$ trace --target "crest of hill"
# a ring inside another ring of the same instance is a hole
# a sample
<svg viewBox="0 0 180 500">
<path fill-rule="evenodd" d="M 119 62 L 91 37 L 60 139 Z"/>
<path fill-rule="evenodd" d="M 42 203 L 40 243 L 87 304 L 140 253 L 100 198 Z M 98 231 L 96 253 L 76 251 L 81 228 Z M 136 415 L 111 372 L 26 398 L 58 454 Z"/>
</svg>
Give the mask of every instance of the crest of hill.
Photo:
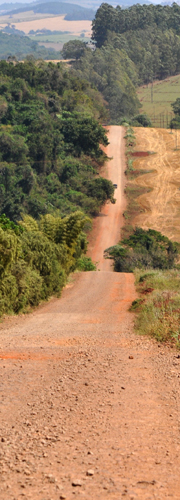
<svg viewBox="0 0 180 500">
<path fill-rule="evenodd" d="M 75 4 L 68 3 L 64 2 L 55 1 L 53 2 L 48 2 L 38 3 L 34 2 L 21 7 L 10 10 L 8 10 L 8 14 L 11 15 L 27 12 L 31 10 L 36 14 L 42 14 L 65 15 L 65 20 L 91 20 L 94 18 L 95 12 L 93 9 L 88 8 Z M 3 14 L 6 15 L 7 9 L 5 13 L 5 3 L 4 6 L 4 10 Z M 2 5 L 1 8 L 2 10 Z"/>
</svg>

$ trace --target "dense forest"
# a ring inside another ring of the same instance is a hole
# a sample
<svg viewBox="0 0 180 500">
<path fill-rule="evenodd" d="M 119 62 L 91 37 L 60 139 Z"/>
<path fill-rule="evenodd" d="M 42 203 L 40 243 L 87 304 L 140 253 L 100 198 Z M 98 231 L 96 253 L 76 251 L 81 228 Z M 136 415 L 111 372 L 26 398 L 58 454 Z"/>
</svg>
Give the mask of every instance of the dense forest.
<svg viewBox="0 0 180 500">
<path fill-rule="evenodd" d="M 51 213 L 58 210 L 65 215 L 80 208 L 88 214 L 94 214 L 98 212 L 101 205 L 108 199 L 112 199 L 114 190 L 112 183 L 98 176 L 99 168 L 104 159 L 104 154 L 98 144 L 107 145 L 107 138 L 104 130 L 97 120 L 104 121 L 106 114 L 102 97 L 87 81 L 78 79 L 73 70 L 69 70 L 62 64 L 54 65 L 50 63 L 46 64 L 42 61 L 36 64 L 30 61 L 16 64 L 0 61 L 0 117 L 1 121 L 0 132 L 0 214 L 5 213 L 10 219 L 15 221 L 20 219 L 23 213 L 27 213 L 36 218 L 41 214 Z"/>
<path fill-rule="evenodd" d="M 113 45 L 120 49 L 125 50 L 130 59 L 135 63 L 140 83 L 151 81 L 153 77 L 161 79 L 180 71 L 180 60 L 179 56 L 180 52 L 180 6 L 175 3 L 171 6 L 152 5 L 134 5 L 128 9 L 122 9 L 118 6 L 114 8 L 104 2 L 97 11 L 93 24 L 93 33 L 92 37 L 96 44 L 96 48 L 101 48 L 109 39 L 112 39 L 112 31 L 114 35 Z"/>
</svg>

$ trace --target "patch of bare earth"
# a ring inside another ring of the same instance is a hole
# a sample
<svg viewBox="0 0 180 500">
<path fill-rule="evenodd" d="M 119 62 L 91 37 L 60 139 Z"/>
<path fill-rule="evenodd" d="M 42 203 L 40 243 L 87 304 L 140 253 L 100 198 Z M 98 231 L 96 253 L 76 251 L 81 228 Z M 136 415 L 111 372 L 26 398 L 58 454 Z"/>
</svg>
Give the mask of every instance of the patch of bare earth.
<svg viewBox="0 0 180 500">
<path fill-rule="evenodd" d="M 29 315 L 8 318 L 0 325 L 0 420 L 0 499 L 5 500 L 49 500 L 83 498 L 87 500 L 107 499 L 150 500 L 179 499 L 180 483 L 179 468 L 180 464 L 179 451 L 180 442 L 179 427 L 179 359 L 176 352 L 166 347 L 160 347 L 152 340 L 133 335 L 133 315 L 127 311 L 132 301 L 136 296 L 132 274 L 119 274 L 103 268 L 102 246 L 95 241 L 90 254 L 98 258 L 101 271 L 75 274 L 70 286 L 66 287 L 60 299 L 53 299 Z M 109 153 L 114 159 L 114 168 L 110 161 L 107 168 L 108 176 L 118 183 L 119 195 L 123 203 L 123 186 L 121 182 L 123 165 L 123 130 L 116 127 L 111 127 Z M 118 203 L 103 209 L 95 227 L 95 233 L 97 226 L 103 242 L 116 225 L 115 240 L 110 243 L 116 243 L 121 221 L 121 216 Z M 110 222 L 101 228 L 101 220 Z"/>
</svg>

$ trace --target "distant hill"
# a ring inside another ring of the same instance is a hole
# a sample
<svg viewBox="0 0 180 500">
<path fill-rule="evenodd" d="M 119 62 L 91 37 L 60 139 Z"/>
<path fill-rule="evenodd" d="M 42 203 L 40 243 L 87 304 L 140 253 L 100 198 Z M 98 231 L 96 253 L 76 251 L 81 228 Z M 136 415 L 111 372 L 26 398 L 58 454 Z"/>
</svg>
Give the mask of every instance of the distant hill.
<svg viewBox="0 0 180 500">
<path fill-rule="evenodd" d="M 11 56 L 15 56 L 18 60 L 22 60 L 28 55 L 33 55 L 37 59 L 41 58 L 44 59 L 56 59 L 60 57 L 60 53 L 52 49 L 48 49 L 44 47 L 39 45 L 36 41 L 32 41 L 29 37 L 25 36 L 21 36 L 17 34 L 7 34 L 0 31 L 0 59 L 7 59 Z"/>
<path fill-rule="evenodd" d="M 24 12 L 27 12 L 31 10 L 36 14 L 42 14 L 65 15 L 65 20 L 92 20 L 95 15 L 95 10 L 91 9 L 80 6 L 80 5 L 57 1 L 50 1 L 46 2 L 34 2 L 18 8 L 14 8 L 11 10 L 8 9 L 8 15 L 12 15 Z M 3 10 L 2 14 L 6 15 L 7 11 L 5 11 L 5 4 L 3 4 L 4 12 Z"/>
</svg>

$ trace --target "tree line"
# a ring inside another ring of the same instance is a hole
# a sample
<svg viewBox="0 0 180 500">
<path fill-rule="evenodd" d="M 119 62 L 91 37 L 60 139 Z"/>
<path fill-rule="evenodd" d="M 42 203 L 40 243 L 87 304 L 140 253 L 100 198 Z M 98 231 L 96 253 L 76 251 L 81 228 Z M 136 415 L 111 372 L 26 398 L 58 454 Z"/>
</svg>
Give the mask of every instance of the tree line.
<svg viewBox="0 0 180 500">
<path fill-rule="evenodd" d="M 120 5 L 115 8 L 104 2 L 97 11 L 93 21 L 92 36 L 97 48 L 101 48 L 104 45 L 111 39 L 113 34 L 113 45 L 126 52 L 128 56 L 135 64 L 138 76 L 139 83 L 148 82 L 155 78 L 162 79 L 170 75 L 175 74 L 180 71 L 180 37 L 180 6 L 175 3 L 171 6 L 153 5 L 141 5 L 137 4 L 127 9 L 121 9 Z"/>
</svg>

